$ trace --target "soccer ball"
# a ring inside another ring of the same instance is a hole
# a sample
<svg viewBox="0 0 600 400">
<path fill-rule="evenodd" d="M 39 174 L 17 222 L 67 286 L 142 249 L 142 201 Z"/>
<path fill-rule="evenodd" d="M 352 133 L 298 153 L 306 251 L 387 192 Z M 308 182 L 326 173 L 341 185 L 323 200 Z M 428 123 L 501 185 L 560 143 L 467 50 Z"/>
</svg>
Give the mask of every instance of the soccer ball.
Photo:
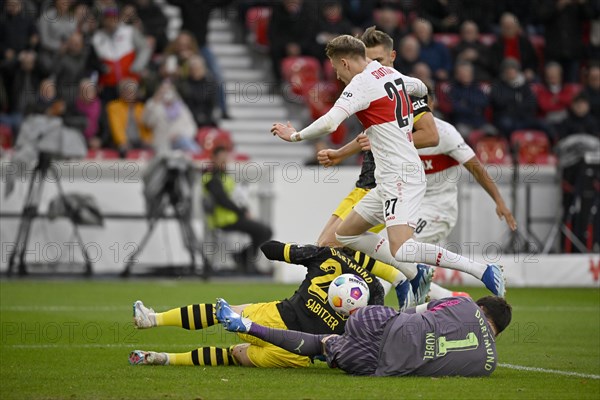
<svg viewBox="0 0 600 400">
<path fill-rule="evenodd" d="M 334 279 L 331 283 L 328 290 L 328 300 L 331 307 L 337 312 L 343 315 L 349 315 L 355 310 L 368 304 L 370 294 L 368 285 L 362 278 L 356 275 L 347 273 L 349 274 L 343 274 Z"/>
</svg>

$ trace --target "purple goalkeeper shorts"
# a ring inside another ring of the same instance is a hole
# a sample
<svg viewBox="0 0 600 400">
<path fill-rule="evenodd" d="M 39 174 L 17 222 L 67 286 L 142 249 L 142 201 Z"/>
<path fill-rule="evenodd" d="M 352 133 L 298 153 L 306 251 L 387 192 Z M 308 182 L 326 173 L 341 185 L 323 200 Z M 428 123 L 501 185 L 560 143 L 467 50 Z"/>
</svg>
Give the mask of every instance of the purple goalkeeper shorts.
<svg viewBox="0 0 600 400">
<path fill-rule="evenodd" d="M 346 324 L 344 334 L 340 336 L 334 336 L 326 341 L 326 357 L 328 365 L 333 368 L 339 368 L 351 374 L 358 375 L 373 375 L 377 367 L 380 344 L 386 322 L 392 317 L 399 313 L 393 308 L 375 305 L 362 308 L 351 315 Z"/>
</svg>

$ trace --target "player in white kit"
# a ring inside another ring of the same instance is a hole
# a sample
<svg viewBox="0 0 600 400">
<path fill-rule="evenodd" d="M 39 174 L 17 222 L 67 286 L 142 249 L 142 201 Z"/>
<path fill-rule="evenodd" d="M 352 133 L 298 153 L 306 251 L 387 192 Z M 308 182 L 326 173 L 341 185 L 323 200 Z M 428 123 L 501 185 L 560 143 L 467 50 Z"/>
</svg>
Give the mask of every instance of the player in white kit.
<svg viewBox="0 0 600 400">
<path fill-rule="evenodd" d="M 410 280 L 416 276 L 417 268 L 413 263 L 421 263 L 455 269 L 466 272 L 480 279 L 491 292 L 502 297 L 506 293 L 502 269 L 495 264 L 483 265 L 434 245 L 417 242 L 412 238 L 418 219 L 418 212 L 426 190 L 426 181 L 423 165 L 412 142 L 412 127 L 413 123 L 412 106 L 409 95 L 423 97 L 427 92 L 427 88 L 420 80 L 406 76 L 393 69 L 367 59 L 365 45 L 359 40 L 348 35 L 342 35 L 332 40 L 327 46 L 326 50 L 339 79 L 348 85 L 330 111 L 299 133 L 289 124 L 274 123 L 271 132 L 282 139 L 293 142 L 315 138 L 331 133 L 349 116 L 356 114 L 361 122 L 370 141 L 376 165 L 375 175 L 377 186 L 364 197 L 337 229 L 336 238 L 342 244 L 399 268 Z M 385 223 L 389 240 L 367 230 L 380 223 Z"/>
<path fill-rule="evenodd" d="M 496 185 L 479 161 L 474 152 L 454 126 L 438 118 L 434 118 L 439 137 L 439 145 L 417 150 L 423 164 L 427 178 L 427 186 L 426 193 L 418 213 L 419 217 L 415 229 L 415 238 L 422 242 L 435 244 L 443 242 L 448 236 L 457 222 L 458 210 L 458 188 L 457 183 L 462 172 L 461 165 L 467 169 L 481 186 L 488 193 L 495 203 L 497 216 L 505 220 L 511 230 L 516 230 L 516 223 L 512 214 L 506 205 Z M 453 292 L 432 284 L 430 294 L 431 298 L 438 299 L 452 296 Z M 320 159 L 324 165 L 330 166 L 340 163 L 344 158 L 335 158 L 331 161 L 327 155 L 331 150 L 322 150 Z M 368 150 L 369 146 L 368 139 L 358 140 L 364 150 Z M 434 102 L 432 98 L 428 102 L 429 107 L 433 112 Z"/>
</svg>

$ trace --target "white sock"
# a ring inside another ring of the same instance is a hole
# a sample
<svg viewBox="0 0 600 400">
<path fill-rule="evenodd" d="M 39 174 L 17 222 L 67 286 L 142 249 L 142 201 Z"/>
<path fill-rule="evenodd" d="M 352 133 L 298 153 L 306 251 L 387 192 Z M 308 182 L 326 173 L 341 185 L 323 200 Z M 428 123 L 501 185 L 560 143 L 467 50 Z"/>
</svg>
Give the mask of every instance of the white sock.
<svg viewBox="0 0 600 400">
<path fill-rule="evenodd" d="M 336 235 L 337 240 L 344 245 L 356 250 L 360 251 L 375 259 L 387 264 L 391 265 L 402 272 L 409 280 L 414 278 L 417 273 L 417 269 L 415 263 L 407 263 L 399 262 L 391 253 L 388 240 L 377 234 L 370 232 L 366 232 L 362 234 L 354 236 L 342 236 Z"/>
<path fill-rule="evenodd" d="M 404 243 L 399 249 L 395 255 L 396 260 L 403 262 L 420 263 L 457 270 L 467 273 L 479 279 L 483 276 L 487 266 L 478 262 L 472 261 L 467 258 L 447 250 L 439 246 L 426 243 L 418 242 L 411 238 Z"/>
<path fill-rule="evenodd" d="M 451 297 L 453 296 L 453 292 L 434 283 L 432 283 L 430 287 L 430 289 L 429 294 L 430 298 L 435 300 L 444 298 Z"/>
</svg>

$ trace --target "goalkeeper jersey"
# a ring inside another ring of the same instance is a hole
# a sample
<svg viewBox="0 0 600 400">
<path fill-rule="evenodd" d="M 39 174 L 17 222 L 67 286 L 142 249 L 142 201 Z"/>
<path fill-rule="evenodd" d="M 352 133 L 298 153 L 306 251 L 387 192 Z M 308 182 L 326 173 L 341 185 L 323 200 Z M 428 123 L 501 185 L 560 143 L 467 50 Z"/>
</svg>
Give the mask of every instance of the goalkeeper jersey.
<svg viewBox="0 0 600 400">
<path fill-rule="evenodd" d="M 375 264 L 375 260 L 359 252 L 348 255 L 341 248 L 320 247 L 309 245 L 286 244 L 274 241 L 269 241 L 260 248 L 268 259 L 306 266 L 307 270 L 306 276 L 294 294 L 289 298 L 278 303 L 277 307 L 283 321 L 289 330 L 294 330 L 316 334 L 342 334 L 347 317 L 335 312 L 328 303 L 327 293 L 329 285 L 337 276 L 346 273 L 351 273 L 359 276 L 365 280 L 370 290 L 369 304 L 383 304 L 384 298 L 383 287 L 370 271 Z"/>
</svg>

